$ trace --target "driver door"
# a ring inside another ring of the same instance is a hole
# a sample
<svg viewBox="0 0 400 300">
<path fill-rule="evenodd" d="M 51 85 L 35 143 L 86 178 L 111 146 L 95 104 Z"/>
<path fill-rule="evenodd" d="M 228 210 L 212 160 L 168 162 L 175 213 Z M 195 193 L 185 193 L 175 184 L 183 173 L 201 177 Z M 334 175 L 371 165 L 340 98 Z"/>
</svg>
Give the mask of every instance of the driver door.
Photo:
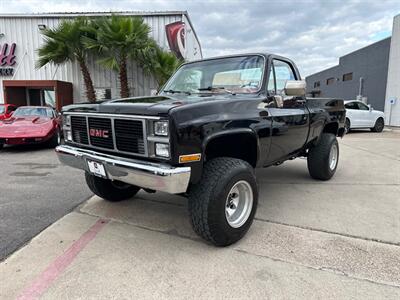
<svg viewBox="0 0 400 300">
<path fill-rule="evenodd" d="M 268 107 L 269 114 L 272 116 L 272 137 L 267 162 L 273 163 L 285 158 L 303 147 L 307 139 L 309 128 L 309 116 L 307 108 L 305 106 L 305 101 L 299 101 L 291 99 L 283 100 L 283 107 Z M 280 95 L 285 99 L 284 89 L 287 80 L 298 80 L 296 73 L 290 63 L 283 60 L 274 59 L 272 62 L 268 84 L 268 95 Z"/>
</svg>

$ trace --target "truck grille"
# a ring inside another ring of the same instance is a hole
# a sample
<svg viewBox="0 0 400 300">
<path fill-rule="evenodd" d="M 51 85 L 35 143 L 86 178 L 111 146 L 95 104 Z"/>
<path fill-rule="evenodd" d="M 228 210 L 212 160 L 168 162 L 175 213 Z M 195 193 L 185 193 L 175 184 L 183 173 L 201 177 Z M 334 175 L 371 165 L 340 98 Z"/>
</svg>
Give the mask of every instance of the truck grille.
<svg viewBox="0 0 400 300">
<path fill-rule="evenodd" d="M 111 121 L 111 119 L 101 118 L 92 118 L 88 118 L 89 126 L 90 144 L 93 146 L 110 149 L 114 149 L 113 136 Z"/>
<path fill-rule="evenodd" d="M 91 146 L 94 148 L 99 148 L 111 150 L 117 152 L 131 153 L 133 154 L 146 155 L 146 141 L 143 134 L 144 127 L 144 120 L 129 119 L 114 117 L 101 117 L 79 116 L 75 116 L 71 115 L 71 129 L 73 142 L 80 144 Z"/>
<path fill-rule="evenodd" d="M 89 144 L 87 128 L 86 117 L 75 116 L 71 116 L 71 123 L 72 137 L 74 142 L 81 144 Z"/>
<path fill-rule="evenodd" d="M 116 140 L 116 148 L 121 151 L 138 153 L 143 154 L 145 153 L 144 143 L 143 136 L 143 122 L 135 120 L 130 120 L 116 119 L 114 124 Z"/>
</svg>

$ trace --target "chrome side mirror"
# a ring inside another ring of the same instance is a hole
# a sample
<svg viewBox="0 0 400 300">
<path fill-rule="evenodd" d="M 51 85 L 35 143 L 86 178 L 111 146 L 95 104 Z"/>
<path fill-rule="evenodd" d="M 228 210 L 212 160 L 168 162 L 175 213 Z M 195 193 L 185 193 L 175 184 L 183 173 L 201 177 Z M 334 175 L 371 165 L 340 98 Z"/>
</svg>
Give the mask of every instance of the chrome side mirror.
<svg viewBox="0 0 400 300">
<path fill-rule="evenodd" d="M 304 97 L 306 94 L 306 81 L 302 80 L 288 80 L 287 82 L 286 80 L 284 91 L 286 96 L 299 97 Z"/>
</svg>

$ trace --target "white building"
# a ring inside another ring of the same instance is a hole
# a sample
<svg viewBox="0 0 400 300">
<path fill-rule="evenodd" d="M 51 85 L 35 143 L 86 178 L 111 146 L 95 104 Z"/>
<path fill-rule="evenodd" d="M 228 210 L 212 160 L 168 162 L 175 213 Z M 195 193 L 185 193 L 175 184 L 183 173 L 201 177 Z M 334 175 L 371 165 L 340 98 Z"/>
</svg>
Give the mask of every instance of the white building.
<svg viewBox="0 0 400 300">
<path fill-rule="evenodd" d="M 396 15 L 394 19 L 389 58 L 388 73 L 387 85 L 386 89 L 385 110 L 385 117 L 387 125 L 396 126 L 400 126 L 400 15 Z"/>
<path fill-rule="evenodd" d="M 58 66 L 49 64 L 39 69 L 35 68 L 35 63 L 38 57 L 37 50 L 44 41 L 40 30 L 44 28 L 55 28 L 61 20 L 75 18 L 79 16 L 97 17 L 112 15 L 108 13 L 47 13 L 45 14 L 0 14 L 0 102 L 15 103 L 19 105 L 36 105 L 55 104 L 58 108 L 69 103 L 86 101 L 85 90 L 81 73 L 77 63 L 68 63 Z M 151 28 L 151 35 L 162 48 L 170 50 L 189 61 L 202 58 L 201 46 L 187 12 L 183 11 L 171 11 L 167 12 L 120 12 L 115 14 L 127 16 L 140 16 Z M 119 96 L 119 86 L 116 73 L 100 66 L 93 57 L 88 57 L 88 65 L 98 98 L 114 98 Z M 155 81 L 144 73 L 133 61 L 128 67 L 128 78 L 132 96 L 149 95 L 156 86 Z"/>
</svg>

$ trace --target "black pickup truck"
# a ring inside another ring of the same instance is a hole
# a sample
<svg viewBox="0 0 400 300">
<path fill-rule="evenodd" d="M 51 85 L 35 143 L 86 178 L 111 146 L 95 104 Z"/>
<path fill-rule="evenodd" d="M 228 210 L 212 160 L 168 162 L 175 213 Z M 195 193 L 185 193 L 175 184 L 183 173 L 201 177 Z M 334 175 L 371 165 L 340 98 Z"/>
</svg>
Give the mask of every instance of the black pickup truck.
<svg viewBox="0 0 400 300">
<path fill-rule="evenodd" d="M 255 53 L 207 59 L 183 64 L 166 84 L 157 96 L 119 99 L 93 104 L 78 104 L 65 107 L 63 111 L 65 144 L 55 148 L 60 160 L 67 165 L 84 170 L 87 184 L 95 194 L 109 201 L 118 201 L 131 198 L 141 189 L 148 192 L 161 191 L 187 196 L 189 200 L 189 213 L 194 230 L 204 239 L 218 246 L 225 246 L 240 240 L 251 226 L 257 208 L 258 190 L 254 169 L 276 165 L 300 156 L 307 157 L 308 169 L 311 177 L 320 180 L 328 180 L 335 174 L 339 157 L 339 148 L 336 137 L 344 134 L 345 110 L 341 99 L 306 99 L 305 86 L 294 63 L 289 59 L 271 54 Z"/>
</svg>

